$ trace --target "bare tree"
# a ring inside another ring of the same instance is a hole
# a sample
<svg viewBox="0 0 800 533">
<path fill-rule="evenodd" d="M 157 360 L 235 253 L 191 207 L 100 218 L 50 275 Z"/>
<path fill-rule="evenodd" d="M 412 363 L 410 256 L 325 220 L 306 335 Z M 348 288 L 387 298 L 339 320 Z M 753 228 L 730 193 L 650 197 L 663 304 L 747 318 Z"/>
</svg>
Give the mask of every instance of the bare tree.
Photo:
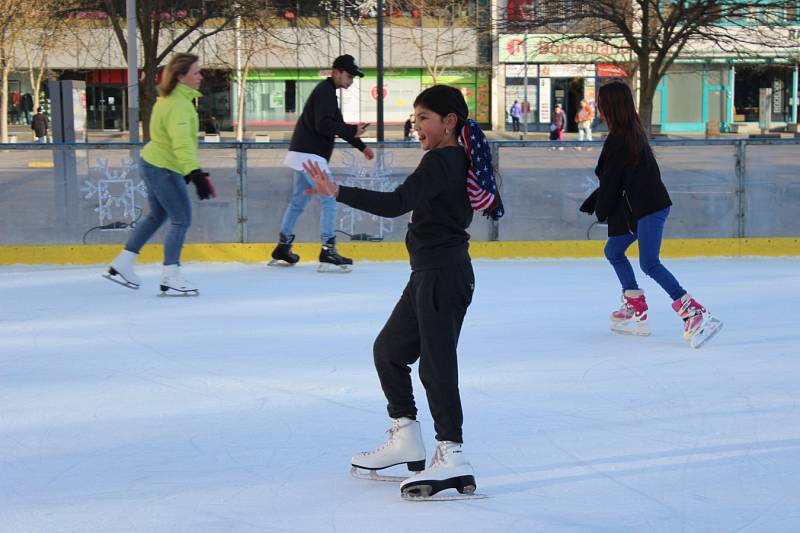
<svg viewBox="0 0 800 533">
<path fill-rule="evenodd" d="M 33 109 L 36 110 L 40 104 L 39 100 L 41 89 L 41 85 L 48 71 L 47 64 L 49 54 L 65 45 L 70 36 L 66 29 L 68 21 L 62 14 L 68 6 L 65 0 L 40 0 L 36 10 L 32 12 L 25 25 L 25 29 L 21 34 L 19 40 L 28 69 L 28 75 L 33 94 Z"/>
<path fill-rule="evenodd" d="M 24 31 L 26 23 L 33 11 L 33 5 L 25 0 L 0 0 L 0 134 L 0 142 L 4 143 L 8 142 L 8 117 L 7 112 L 9 105 L 9 77 L 14 65 L 14 54 L 19 42 L 20 35 Z"/>
<path fill-rule="evenodd" d="M 177 3 L 166 0 L 136 0 L 137 13 L 138 39 L 143 53 L 141 60 L 144 77 L 141 87 L 141 112 L 144 141 L 149 140 L 149 126 L 152 109 L 157 97 L 156 80 L 159 67 L 165 62 L 169 55 L 177 51 L 193 52 L 203 40 L 232 29 L 237 16 L 244 18 L 263 9 L 266 4 L 265 0 L 240 0 L 205 2 L 201 0 L 185 0 Z M 104 12 L 107 16 L 125 59 L 127 60 L 127 42 L 124 0 L 82 0 L 77 9 L 92 9 Z"/>
<path fill-rule="evenodd" d="M 587 38 L 632 54 L 639 80 L 639 113 L 646 131 L 650 131 L 654 94 L 663 76 L 681 54 L 693 47 L 713 48 L 721 52 L 736 55 L 751 55 L 757 47 L 781 48 L 790 46 L 788 40 L 775 30 L 776 17 L 789 5 L 797 9 L 796 3 L 783 0 L 647 0 L 533 0 L 528 2 L 515 21 L 503 21 L 501 31 L 534 31 L 551 34 L 554 43 Z"/>
</svg>

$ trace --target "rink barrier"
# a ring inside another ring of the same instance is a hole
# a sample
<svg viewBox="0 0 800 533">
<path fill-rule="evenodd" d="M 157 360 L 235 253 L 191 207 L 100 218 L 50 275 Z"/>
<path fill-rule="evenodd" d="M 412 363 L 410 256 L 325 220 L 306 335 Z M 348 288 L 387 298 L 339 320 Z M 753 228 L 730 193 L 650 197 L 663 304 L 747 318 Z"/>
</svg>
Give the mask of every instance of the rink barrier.
<svg viewBox="0 0 800 533">
<path fill-rule="evenodd" d="M 662 257 L 680 258 L 697 257 L 763 257 L 800 256 L 800 237 L 774 238 L 682 239 L 664 240 L 662 248 Z M 470 244 L 470 253 L 473 259 L 550 259 L 573 258 L 603 258 L 604 240 L 562 240 L 558 241 L 475 241 Z M 27 265 L 104 264 L 110 262 L 122 248 L 116 245 L 48 245 L 0 246 L 0 265 Z M 254 263 L 267 262 L 275 243 L 194 243 L 185 245 L 182 255 L 183 262 L 231 262 Z M 339 252 L 358 261 L 406 261 L 408 257 L 404 242 L 346 243 L 337 244 Z M 320 243 L 294 243 L 293 251 L 300 255 L 302 261 L 316 262 L 320 247 Z M 146 245 L 141 252 L 140 263 L 157 263 L 162 261 L 163 249 L 160 244 Z M 630 249 L 630 256 L 638 256 L 638 249 L 635 243 Z"/>
</svg>

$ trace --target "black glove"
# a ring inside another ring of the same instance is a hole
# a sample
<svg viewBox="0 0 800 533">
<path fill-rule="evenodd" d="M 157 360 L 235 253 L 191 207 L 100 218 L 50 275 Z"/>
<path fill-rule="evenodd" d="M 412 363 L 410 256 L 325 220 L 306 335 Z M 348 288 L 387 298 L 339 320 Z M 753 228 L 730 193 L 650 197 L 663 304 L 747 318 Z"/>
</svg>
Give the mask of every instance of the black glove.
<svg viewBox="0 0 800 533">
<path fill-rule="evenodd" d="M 583 203 L 580 207 L 578 211 L 592 215 L 595 211 L 597 202 L 597 198 L 599 193 L 599 188 L 596 188 L 591 194 Z"/>
<path fill-rule="evenodd" d="M 184 177 L 187 186 L 190 182 L 194 182 L 199 199 L 203 200 L 215 197 L 216 193 L 214 186 L 209 178 L 209 174 L 200 169 L 196 169 Z"/>
</svg>

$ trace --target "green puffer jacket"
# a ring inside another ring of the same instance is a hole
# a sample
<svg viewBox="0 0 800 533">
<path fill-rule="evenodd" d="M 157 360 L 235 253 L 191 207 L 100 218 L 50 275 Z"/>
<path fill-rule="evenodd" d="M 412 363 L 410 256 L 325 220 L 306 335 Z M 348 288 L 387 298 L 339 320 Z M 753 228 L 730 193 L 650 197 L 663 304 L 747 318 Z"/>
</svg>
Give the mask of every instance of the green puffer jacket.
<svg viewBox="0 0 800 533">
<path fill-rule="evenodd" d="M 198 116 L 192 100 L 203 95 L 200 92 L 182 83 L 178 83 L 170 95 L 165 97 L 159 97 L 153 108 L 149 129 L 150 139 L 140 154 L 144 160 L 154 166 L 167 169 L 185 176 L 196 169 L 201 169 L 198 158 Z"/>
</svg>

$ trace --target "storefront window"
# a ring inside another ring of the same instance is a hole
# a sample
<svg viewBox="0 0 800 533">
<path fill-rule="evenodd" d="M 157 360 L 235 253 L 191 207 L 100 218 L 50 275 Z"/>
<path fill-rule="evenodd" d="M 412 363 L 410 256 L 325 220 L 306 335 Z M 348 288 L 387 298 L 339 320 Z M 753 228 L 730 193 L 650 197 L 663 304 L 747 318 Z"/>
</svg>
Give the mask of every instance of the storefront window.
<svg viewBox="0 0 800 533">
<path fill-rule="evenodd" d="M 759 98 L 760 88 L 772 88 L 771 114 L 773 122 L 784 122 L 790 120 L 791 112 L 792 69 L 788 67 L 759 65 L 736 67 L 734 97 L 734 122 L 757 122 L 759 118 Z"/>
<path fill-rule="evenodd" d="M 515 100 L 519 102 L 524 114 L 519 118 L 522 125 L 522 130 L 525 131 L 525 110 L 524 106 L 525 98 L 524 78 L 506 78 L 505 99 L 506 104 L 505 117 L 506 126 L 510 131 L 512 128 L 512 122 L 510 110 Z M 528 112 L 528 124 L 532 124 L 537 122 L 536 118 L 538 106 L 538 78 L 529 78 L 527 90 Z"/>
<path fill-rule="evenodd" d="M 677 65 L 670 69 L 667 74 L 667 123 L 698 123 L 702 121 L 703 70 L 703 66 L 685 65 Z"/>
</svg>

